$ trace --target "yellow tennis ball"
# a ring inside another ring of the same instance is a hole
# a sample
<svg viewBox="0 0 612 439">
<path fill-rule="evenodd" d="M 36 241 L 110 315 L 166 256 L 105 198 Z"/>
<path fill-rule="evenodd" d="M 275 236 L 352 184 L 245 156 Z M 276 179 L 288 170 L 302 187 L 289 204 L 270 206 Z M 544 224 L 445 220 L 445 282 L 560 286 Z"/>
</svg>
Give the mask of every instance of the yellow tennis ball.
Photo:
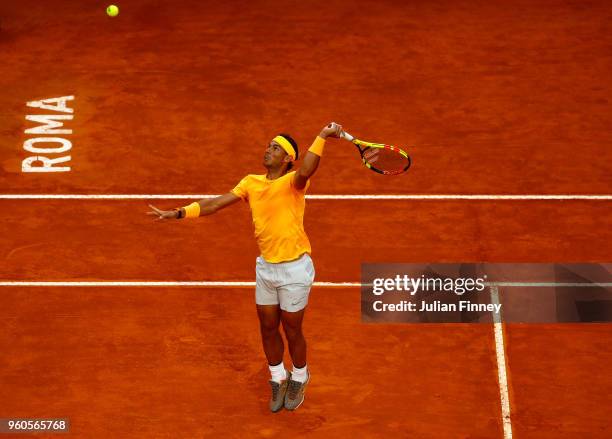
<svg viewBox="0 0 612 439">
<path fill-rule="evenodd" d="M 119 13 L 119 8 L 115 5 L 109 5 L 106 10 L 108 16 L 113 17 L 117 16 Z"/>
</svg>

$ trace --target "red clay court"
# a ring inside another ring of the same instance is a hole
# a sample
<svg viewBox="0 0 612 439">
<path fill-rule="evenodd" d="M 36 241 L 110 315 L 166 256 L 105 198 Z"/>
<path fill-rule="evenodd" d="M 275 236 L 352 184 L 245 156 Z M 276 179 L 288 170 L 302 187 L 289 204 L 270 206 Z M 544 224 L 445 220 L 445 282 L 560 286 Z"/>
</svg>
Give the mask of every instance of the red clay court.
<svg viewBox="0 0 612 439">
<path fill-rule="evenodd" d="M 312 437 L 317 438 L 397 437 L 416 438 L 610 438 L 612 335 L 611 324 L 504 324 L 501 342 L 492 324 L 363 324 L 360 315 L 360 263 L 368 262 L 612 262 L 612 32 L 612 4 L 604 1 L 188 1 L 123 0 L 118 17 L 107 17 L 104 2 L 72 0 L 8 0 L 0 3 L 0 208 L 0 418 L 70 418 L 70 438 Z M 252 287 L 257 250 L 247 205 L 238 205 L 210 217 L 178 222 L 155 222 L 145 215 L 149 202 L 166 209 L 231 189 L 246 173 L 264 173 L 261 160 L 265 146 L 278 131 L 292 134 L 304 152 L 324 124 L 334 120 L 362 138 L 406 147 L 414 163 L 407 175 L 386 178 L 364 169 L 350 143 L 331 139 L 310 188 L 307 202 L 305 228 L 311 241 L 317 276 L 305 322 L 312 376 L 305 403 L 295 412 L 268 412 L 268 373 L 260 341 Z M 27 141 L 44 135 L 25 131 L 41 125 L 27 116 L 54 113 L 26 103 L 71 95 L 69 116 L 49 158 L 71 157 L 58 165 L 71 168 L 65 172 L 23 172 Z M 22 434 L 16 437 L 58 437 Z"/>
</svg>

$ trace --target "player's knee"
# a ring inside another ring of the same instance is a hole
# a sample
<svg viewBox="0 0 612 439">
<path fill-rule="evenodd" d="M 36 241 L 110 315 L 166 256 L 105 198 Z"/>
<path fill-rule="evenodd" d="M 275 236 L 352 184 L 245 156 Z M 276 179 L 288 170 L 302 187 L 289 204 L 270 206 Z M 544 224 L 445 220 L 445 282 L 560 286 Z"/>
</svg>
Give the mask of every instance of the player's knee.
<svg viewBox="0 0 612 439">
<path fill-rule="evenodd" d="M 260 321 L 260 329 L 262 336 L 267 337 L 275 337 L 278 332 L 279 326 L 277 321 L 263 319 L 265 320 Z"/>
<path fill-rule="evenodd" d="M 289 341 L 297 340 L 304 337 L 303 336 L 303 335 L 301 326 L 298 326 L 284 325 L 284 331 L 286 336 Z"/>
</svg>

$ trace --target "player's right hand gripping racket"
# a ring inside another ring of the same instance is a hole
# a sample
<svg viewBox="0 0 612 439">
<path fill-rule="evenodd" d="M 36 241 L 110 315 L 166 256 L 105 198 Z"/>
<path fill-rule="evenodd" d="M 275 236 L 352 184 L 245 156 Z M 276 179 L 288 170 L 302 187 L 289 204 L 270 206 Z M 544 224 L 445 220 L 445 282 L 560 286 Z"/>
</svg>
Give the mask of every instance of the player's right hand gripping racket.
<svg viewBox="0 0 612 439">
<path fill-rule="evenodd" d="M 368 142 L 357 139 L 345 131 L 342 131 L 341 137 L 353 143 L 359 151 L 363 164 L 368 168 L 378 173 L 386 175 L 397 175 L 405 172 L 411 167 L 411 160 L 409 155 L 401 149 L 395 146 L 384 144 Z"/>
</svg>

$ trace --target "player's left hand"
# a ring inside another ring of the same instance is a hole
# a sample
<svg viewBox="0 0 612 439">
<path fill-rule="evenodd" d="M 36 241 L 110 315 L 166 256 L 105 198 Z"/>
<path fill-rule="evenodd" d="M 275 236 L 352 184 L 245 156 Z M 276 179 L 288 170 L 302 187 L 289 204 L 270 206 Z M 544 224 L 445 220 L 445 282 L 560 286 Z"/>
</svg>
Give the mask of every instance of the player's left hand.
<svg viewBox="0 0 612 439">
<path fill-rule="evenodd" d="M 178 215 L 178 212 L 174 210 L 168 211 L 161 210 L 149 204 L 149 207 L 153 210 L 148 212 L 147 211 L 147 215 L 157 216 L 157 220 L 168 219 L 176 219 Z"/>
<path fill-rule="evenodd" d="M 332 137 L 339 138 L 342 132 L 342 125 L 338 124 L 334 122 L 332 122 L 323 128 L 319 136 L 323 138 Z"/>
</svg>

